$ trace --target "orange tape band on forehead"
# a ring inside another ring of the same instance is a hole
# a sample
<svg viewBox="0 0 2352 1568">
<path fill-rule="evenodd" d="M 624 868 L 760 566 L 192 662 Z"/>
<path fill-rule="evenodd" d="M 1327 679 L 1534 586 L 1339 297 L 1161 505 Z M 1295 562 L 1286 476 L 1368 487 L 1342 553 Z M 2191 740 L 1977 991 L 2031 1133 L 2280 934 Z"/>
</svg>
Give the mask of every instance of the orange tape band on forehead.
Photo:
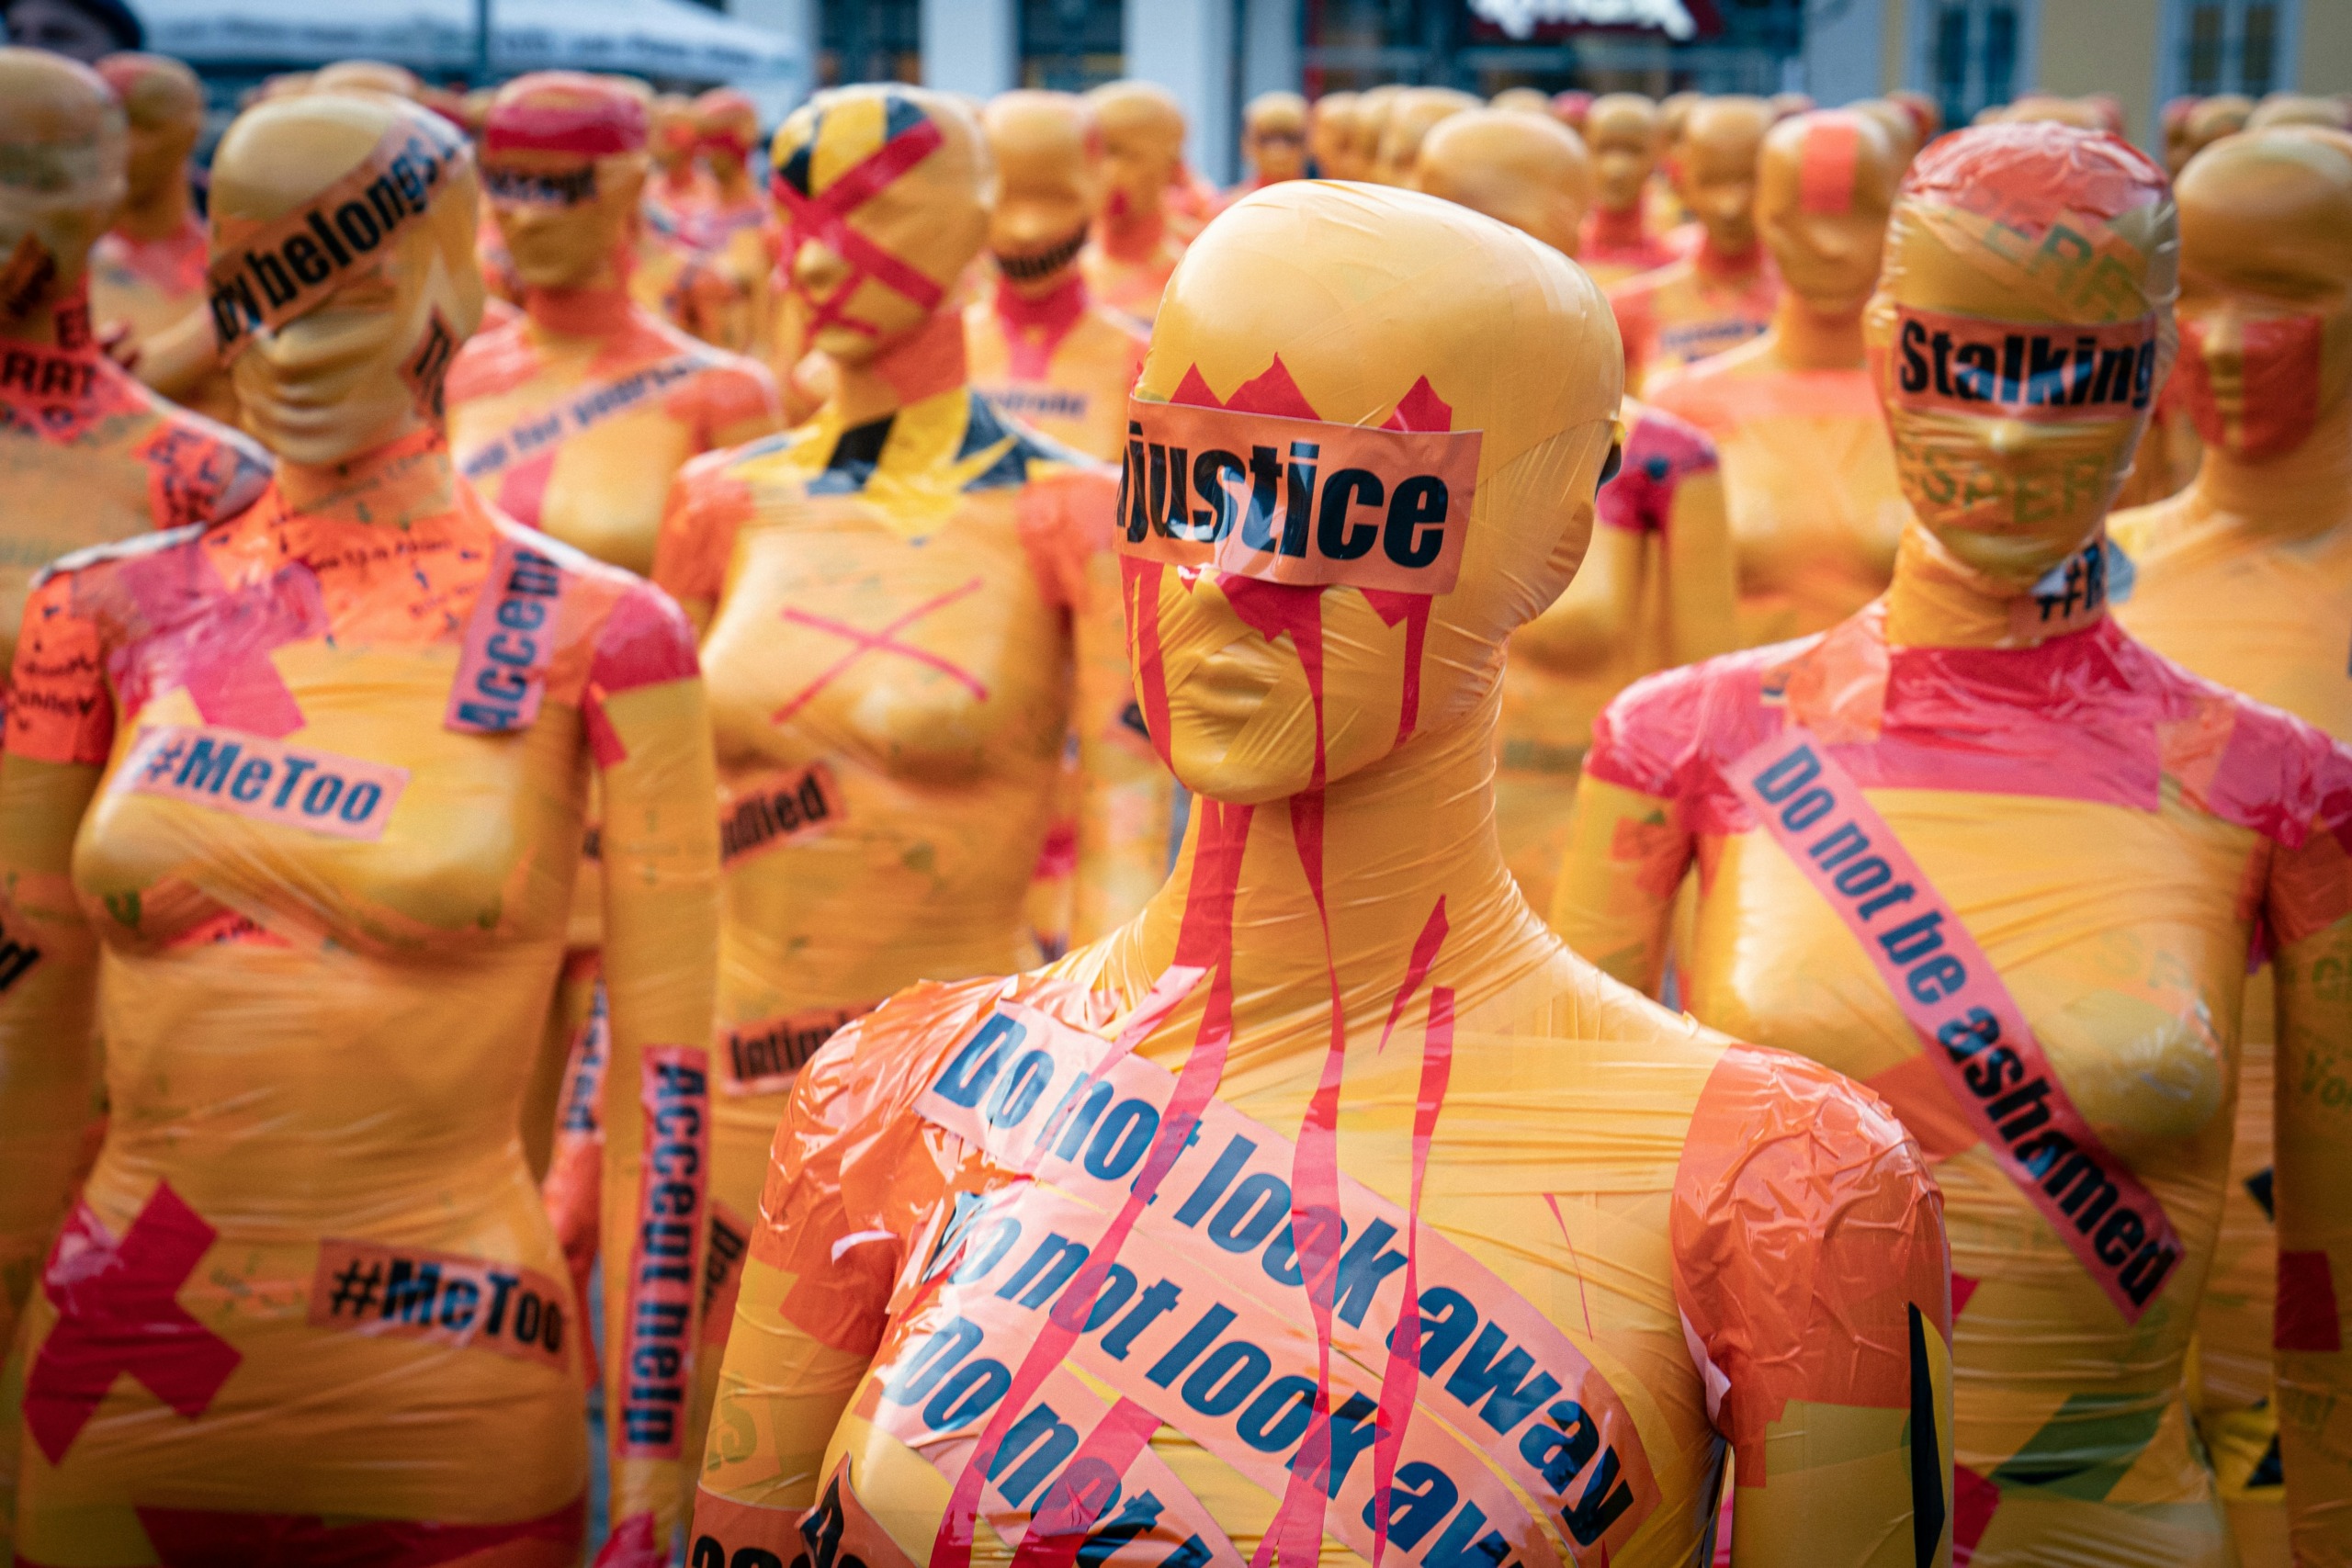
<svg viewBox="0 0 2352 1568">
<path fill-rule="evenodd" d="M 1482 437 L 1479 432 L 1403 432 L 1310 421 L 1232 410 L 1130 400 L 1128 439 L 1114 543 L 1120 554 L 1297 586 L 1345 586 L 1426 594 L 1446 593 L 1456 581 L 1475 494 Z"/>
<path fill-rule="evenodd" d="M 424 218 L 437 189 L 469 156 L 466 144 L 439 122 L 402 118 L 390 126 L 361 164 L 300 207 L 266 224 L 216 215 L 209 277 L 209 307 L 224 357 L 235 355 L 261 331 L 274 330 L 318 307 L 345 283 L 373 271 L 406 232 Z"/>
<path fill-rule="evenodd" d="M 1844 213 L 1851 209 L 1860 157 L 1860 128 L 1849 121 L 1832 118 L 1810 126 L 1804 136 L 1800 169 L 1801 210 L 1810 213 Z"/>
</svg>

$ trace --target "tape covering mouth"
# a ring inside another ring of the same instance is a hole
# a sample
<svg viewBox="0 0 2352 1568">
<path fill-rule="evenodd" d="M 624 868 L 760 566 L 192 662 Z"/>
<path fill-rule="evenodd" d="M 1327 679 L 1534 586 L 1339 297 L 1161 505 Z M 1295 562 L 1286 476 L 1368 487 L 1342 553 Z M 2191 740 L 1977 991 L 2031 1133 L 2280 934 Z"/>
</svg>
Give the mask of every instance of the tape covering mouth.
<svg viewBox="0 0 2352 1568">
<path fill-rule="evenodd" d="M 999 253 L 994 257 L 1001 271 L 1008 277 L 1017 282 L 1034 281 L 1049 276 L 1064 267 L 1081 249 L 1087 237 L 1087 230 L 1081 228 L 1046 251 L 1024 256 L 1009 256 Z"/>
</svg>

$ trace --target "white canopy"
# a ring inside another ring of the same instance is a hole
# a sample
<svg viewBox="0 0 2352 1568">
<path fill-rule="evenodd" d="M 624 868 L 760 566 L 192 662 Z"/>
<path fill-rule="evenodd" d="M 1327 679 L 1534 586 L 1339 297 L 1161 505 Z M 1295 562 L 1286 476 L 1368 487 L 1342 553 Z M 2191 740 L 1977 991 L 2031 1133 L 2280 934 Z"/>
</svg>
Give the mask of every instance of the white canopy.
<svg viewBox="0 0 2352 1568">
<path fill-rule="evenodd" d="M 575 69 L 739 85 L 753 89 L 770 116 L 778 115 L 809 88 L 810 64 L 803 50 L 787 39 L 681 0 L 492 0 L 492 71 L 496 77 L 538 69 Z M 378 59 L 429 73 L 469 73 L 474 60 L 474 0 L 131 0 L 148 29 L 148 49 L 184 59 L 198 69 L 247 65 L 299 70 L 346 58 Z"/>
</svg>

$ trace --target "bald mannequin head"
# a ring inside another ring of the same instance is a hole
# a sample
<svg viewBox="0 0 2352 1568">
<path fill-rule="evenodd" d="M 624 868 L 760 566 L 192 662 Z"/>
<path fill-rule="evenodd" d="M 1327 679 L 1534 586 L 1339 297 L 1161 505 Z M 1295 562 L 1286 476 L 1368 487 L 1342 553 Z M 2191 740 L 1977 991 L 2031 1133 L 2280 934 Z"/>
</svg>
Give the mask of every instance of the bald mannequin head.
<svg viewBox="0 0 2352 1568">
<path fill-rule="evenodd" d="M 1566 255 L 1576 255 L 1581 223 L 1593 200 L 1593 175 L 1586 150 L 1577 134 L 1554 119 L 1483 108 L 1452 117 L 1435 128 L 1422 144 L 1418 168 L 1419 188 L 1510 224 Z"/>
<path fill-rule="evenodd" d="M 363 60 L 334 62 L 314 73 L 308 90 L 320 93 L 356 91 L 380 91 L 413 100 L 422 96 L 421 79 L 404 67 L 386 62 Z"/>
<path fill-rule="evenodd" d="M 648 117 L 645 96 L 624 83 L 578 73 L 548 72 L 518 76 L 500 89 L 486 117 L 481 173 L 492 212 L 522 283 L 532 289 L 618 286 L 625 253 L 636 243 L 647 167 Z"/>
<path fill-rule="evenodd" d="M 1108 192 L 1103 215 L 1114 224 L 1156 219 L 1163 213 L 1166 193 L 1181 165 L 1186 124 L 1180 104 L 1167 89 L 1148 82 L 1130 80 L 1105 84 L 1086 95 L 1102 132 Z"/>
<path fill-rule="evenodd" d="M 1264 185 L 1301 177 L 1306 174 L 1308 111 L 1305 98 L 1294 92 L 1277 91 L 1259 95 L 1244 108 L 1241 152 L 1259 182 Z"/>
<path fill-rule="evenodd" d="M 1497 110 L 1555 118 L 1551 98 L 1540 90 L 1532 87 L 1519 86 L 1505 89 L 1496 94 L 1489 101 L 1488 107 Z"/>
<path fill-rule="evenodd" d="M 453 127 L 420 107 L 382 94 L 316 93 L 255 107 L 232 124 L 214 156 L 210 207 L 212 314 L 251 432 L 286 460 L 309 466 L 342 462 L 442 419 L 441 385 L 451 359 L 480 322 L 484 290 L 473 255 L 480 193 L 469 149 Z M 339 243 L 331 252 L 318 236 L 330 232 Z"/>
<path fill-rule="evenodd" d="M 1382 184 L 1410 186 L 1419 149 L 1430 130 L 1449 117 L 1483 107 L 1472 95 L 1447 88 L 1410 88 L 1399 96 L 1383 128 L 1371 177 Z"/>
<path fill-rule="evenodd" d="M 2263 130 L 2289 126 L 2309 126 L 2342 130 L 2352 126 L 2352 113 L 2338 99 L 2305 95 L 2283 94 L 2270 96 L 2252 110 L 2245 124 L 2247 130 Z"/>
<path fill-rule="evenodd" d="M 45 51 L 0 48 L 0 333 L 47 333 L 46 319 L 81 292 L 90 248 L 105 231 L 126 190 L 124 114 L 104 80 L 88 67 Z M 86 322 L 67 323 L 58 311 L 60 333 L 86 333 Z"/>
<path fill-rule="evenodd" d="M 1356 177 L 1353 162 L 1353 139 L 1360 96 L 1348 91 L 1325 94 L 1315 101 L 1310 109 L 1310 147 L 1317 172 L 1325 178 L 1346 179 Z"/>
<path fill-rule="evenodd" d="M 1751 250 L 1757 241 L 1754 214 L 1758 164 L 1764 138 L 1774 123 L 1774 112 L 1767 100 L 1745 96 L 1707 98 L 1691 108 L 1674 144 L 1672 172 L 1678 193 L 1702 227 L 1710 248 L 1719 255 L 1738 256 Z"/>
<path fill-rule="evenodd" d="M 1916 156 L 1921 146 L 1918 123 L 1907 108 L 1889 98 L 1871 98 L 1858 101 L 1847 107 L 1847 112 L 1862 115 L 1877 124 L 1905 166 Z"/>
<path fill-rule="evenodd" d="M 1634 94 L 1610 94 L 1594 100 L 1588 114 L 1585 139 L 1593 161 L 1599 205 L 1610 212 L 1623 212 L 1638 209 L 1659 153 L 1660 123 L 1657 108 L 1647 97 Z"/>
<path fill-rule="evenodd" d="M 2282 127 L 2226 137 L 2190 160 L 2175 186 L 2180 216 L 2182 363 L 2191 412 L 2206 442 L 2245 461 L 2260 462 L 2294 451 L 2320 421 L 2341 416 L 2352 389 L 2352 136 L 2325 129 Z"/>
<path fill-rule="evenodd" d="M 187 177 L 187 163 L 203 129 L 205 101 L 196 74 L 180 61 L 152 54 L 128 52 L 110 55 L 100 61 L 96 69 L 123 104 L 129 130 L 128 204 L 134 209 L 167 202 L 185 190 Z"/>
<path fill-rule="evenodd" d="M 1103 197 L 1103 144 L 1093 113 L 1084 99 L 1063 92 L 1015 91 L 998 96 L 988 104 L 981 119 L 998 172 L 999 194 L 989 216 L 989 246 L 1007 284 L 1023 298 L 1038 298 L 1060 287 L 1069 275 Z"/>
<path fill-rule="evenodd" d="M 1819 315 L 1858 316 L 1877 284 L 1886 225 L 1905 164 L 1881 127 L 1870 118 L 1849 111 L 1817 111 L 1781 120 L 1766 138 L 1758 171 L 1758 225 L 1787 289 Z"/>
</svg>

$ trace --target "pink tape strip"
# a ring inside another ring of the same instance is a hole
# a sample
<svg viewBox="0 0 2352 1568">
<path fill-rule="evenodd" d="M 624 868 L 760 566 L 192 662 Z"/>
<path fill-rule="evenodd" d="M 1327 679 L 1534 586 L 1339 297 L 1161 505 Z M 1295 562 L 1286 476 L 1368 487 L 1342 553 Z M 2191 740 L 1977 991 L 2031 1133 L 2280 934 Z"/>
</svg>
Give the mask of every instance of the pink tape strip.
<svg viewBox="0 0 2352 1568">
<path fill-rule="evenodd" d="M 700 1283 L 709 1145 L 707 1052 L 692 1046 L 646 1046 L 641 1053 L 639 1099 L 643 1115 L 642 1155 L 622 1323 L 606 1327 L 624 1342 L 616 1385 L 608 1392 L 620 1458 L 673 1460 L 682 1455 L 688 1394 L 693 1385 L 694 1337 L 689 1328 Z"/>
<path fill-rule="evenodd" d="M 1921 1041 L 1951 1098 L 2017 1184 L 2130 1322 L 2136 1322 L 2181 1256 L 2181 1246 L 2161 1204 L 2102 1144 L 2070 1100 L 2021 1010 L 1965 925 L 1823 743 L 1792 724 L 1730 765 L 1726 781 L 1856 938 Z"/>
<path fill-rule="evenodd" d="M 538 712 L 554 649 L 565 584 L 564 573 L 552 558 L 501 530 L 497 548 L 470 616 L 444 721 L 447 729 L 475 734 L 503 734 L 529 727 Z"/>
</svg>

